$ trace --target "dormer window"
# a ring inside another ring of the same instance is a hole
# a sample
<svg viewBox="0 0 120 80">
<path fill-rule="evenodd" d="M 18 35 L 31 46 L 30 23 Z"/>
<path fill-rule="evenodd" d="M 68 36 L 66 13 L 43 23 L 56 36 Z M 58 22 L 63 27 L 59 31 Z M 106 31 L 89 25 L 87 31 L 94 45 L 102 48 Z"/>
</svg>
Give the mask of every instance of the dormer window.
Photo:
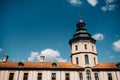
<svg viewBox="0 0 120 80">
<path fill-rule="evenodd" d="M 116 65 L 119 69 L 120 67 L 120 63 L 117 63 Z"/>
<path fill-rule="evenodd" d="M 57 64 L 56 63 L 52 63 L 52 67 L 57 67 Z"/>
<path fill-rule="evenodd" d="M 19 62 L 18 65 L 20 67 L 24 66 L 24 63 L 23 62 Z"/>
</svg>

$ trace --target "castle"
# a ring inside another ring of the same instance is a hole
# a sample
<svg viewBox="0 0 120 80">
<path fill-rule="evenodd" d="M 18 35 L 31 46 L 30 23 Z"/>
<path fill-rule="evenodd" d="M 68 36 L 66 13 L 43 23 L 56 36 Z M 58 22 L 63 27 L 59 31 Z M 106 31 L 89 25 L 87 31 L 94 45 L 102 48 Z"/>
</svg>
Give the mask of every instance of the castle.
<svg viewBox="0 0 120 80">
<path fill-rule="evenodd" d="M 7 61 L 8 57 L 7 55 L 4 55 L 4 58 L 2 62 L 0 62 L 0 80 L 120 80 L 120 63 L 100 62 L 98 60 L 98 56 L 96 48 L 96 40 L 92 38 L 90 33 L 88 32 L 87 31 L 85 27 L 85 22 L 81 19 L 77 22 L 76 27 L 77 28 L 75 33 L 72 39 L 69 40 L 70 47 L 71 51 L 71 62 L 45 62 L 44 60 L 45 56 L 40 56 L 41 60 L 40 62 L 9 62 Z"/>
</svg>

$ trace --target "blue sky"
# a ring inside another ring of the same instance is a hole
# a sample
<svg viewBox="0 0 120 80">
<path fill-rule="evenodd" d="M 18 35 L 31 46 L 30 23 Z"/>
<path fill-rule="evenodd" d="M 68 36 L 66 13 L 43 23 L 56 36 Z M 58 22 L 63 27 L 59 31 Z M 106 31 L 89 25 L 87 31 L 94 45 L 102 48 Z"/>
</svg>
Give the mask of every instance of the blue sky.
<svg viewBox="0 0 120 80">
<path fill-rule="evenodd" d="M 40 55 L 45 55 L 46 57 L 46 61 L 70 61 L 70 47 L 68 43 L 69 41 L 72 37 L 76 30 L 76 26 L 75 26 L 79 17 L 80 12 L 82 12 L 82 17 L 85 23 L 86 23 L 86 27 L 89 33 L 91 33 L 93 36 L 97 41 L 96 46 L 97 44 L 97 50 L 99 58 L 99 62 L 120 62 L 120 1 L 118 0 L 51 0 L 1 0 L 0 3 L 0 60 L 2 60 L 4 54 L 8 54 L 9 56 L 9 61 L 38 61 Z"/>
</svg>

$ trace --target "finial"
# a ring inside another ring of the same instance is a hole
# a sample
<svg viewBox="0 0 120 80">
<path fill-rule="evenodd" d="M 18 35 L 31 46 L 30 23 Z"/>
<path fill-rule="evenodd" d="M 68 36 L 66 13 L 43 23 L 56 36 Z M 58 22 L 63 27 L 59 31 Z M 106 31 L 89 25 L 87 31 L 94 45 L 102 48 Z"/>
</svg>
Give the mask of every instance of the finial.
<svg viewBox="0 0 120 80">
<path fill-rule="evenodd" d="M 82 11 L 80 11 L 79 16 L 79 22 L 83 22 L 82 15 Z"/>
</svg>

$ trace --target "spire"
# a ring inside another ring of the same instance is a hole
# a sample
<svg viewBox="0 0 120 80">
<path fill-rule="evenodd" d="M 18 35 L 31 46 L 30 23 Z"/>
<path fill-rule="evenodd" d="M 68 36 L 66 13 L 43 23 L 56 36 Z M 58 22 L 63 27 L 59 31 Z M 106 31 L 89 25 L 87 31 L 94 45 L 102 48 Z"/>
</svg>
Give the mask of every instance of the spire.
<svg viewBox="0 0 120 80">
<path fill-rule="evenodd" d="M 85 29 L 85 24 L 83 20 L 84 19 L 80 19 L 80 21 L 79 19 L 76 25 L 77 29 Z"/>
<path fill-rule="evenodd" d="M 79 20 L 78 20 L 76 25 L 77 29 L 85 29 L 85 24 L 82 18 L 82 12 L 80 12 L 79 16 Z"/>
<path fill-rule="evenodd" d="M 80 17 L 80 18 L 77 22 L 76 26 L 77 30 L 76 28 L 76 32 L 73 37 L 74 38 L 80 38 L 81 37 L 82 38 L 87 37 L 91 37 L 91 34 L 88 33 L 85 27 L 85 23 L 81 16 Z M 80 15 L 82 15 L 81 12 Z"/>
<path fill-rule="evenodd" d="M 84 21 L 81 16 L 81 12 L 80 14 L 80 18 L 77 22 L 76 27 L 77 28 L 75 34 L 74 34 L 72 39 L 71 39 L 69 43 L 71 44 L 71 42 L 73 42 L 77 40 L 92 40 L 94 43 L 95 41 L 91 36 L 91 34 L 87 31 L 85 27 L 86 25 Z"/>
<path fill-rule="evenodd" d="M 82 19 L 82 11 L 80 11 L 79 16 L 80 19 Z"/>
</svg>

